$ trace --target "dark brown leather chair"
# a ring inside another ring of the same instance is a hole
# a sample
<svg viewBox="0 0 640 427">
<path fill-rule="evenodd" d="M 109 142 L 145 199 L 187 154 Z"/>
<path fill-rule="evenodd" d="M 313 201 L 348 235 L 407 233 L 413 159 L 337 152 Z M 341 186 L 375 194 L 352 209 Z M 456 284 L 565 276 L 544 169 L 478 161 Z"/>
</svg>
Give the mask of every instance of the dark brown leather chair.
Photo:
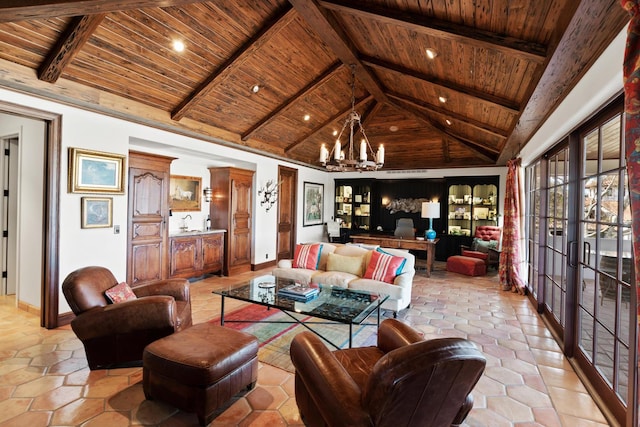
<svg viewBox="0 0 640 427">
<path fill-rule="evenodd" d="M 104 267 L 90 266 L 76 270 L 68 275 L 62 285 L 63 293 L 68 303 L 76 316 L 71 322 L 72 329 L 84 345 L 89 366 L 92 370 L 135 361 L 141 361 L 144 348 L 148 344 L 158 339 L 191 326 L 192 320 L 189 285 L 186 279 L 169 279 L 133 287 L 137 299 L 111 304 L 105 296 L 105 291 L 118 284 L 112 273 Z"/>
<path fill-rule="evenodd" d="M 425 341 L 416 330 L 394 319 L 387 319 L 380 325 L 377 346 L 332 351 L 315 335 L 309 332 L 302 332 L 293 339 L 290 350 L 291 359 L 296 369 L 295 386 L 295 397 L 301 415 L 306 426 L 390 426 L 397 427 L 404 426 L 441 427 L 461 424 L 467 416 L 473 405 L 472 390 L 484 371 L 486 359 L 472 342 L 458 338 L 444 338 Z"/>
</svg>

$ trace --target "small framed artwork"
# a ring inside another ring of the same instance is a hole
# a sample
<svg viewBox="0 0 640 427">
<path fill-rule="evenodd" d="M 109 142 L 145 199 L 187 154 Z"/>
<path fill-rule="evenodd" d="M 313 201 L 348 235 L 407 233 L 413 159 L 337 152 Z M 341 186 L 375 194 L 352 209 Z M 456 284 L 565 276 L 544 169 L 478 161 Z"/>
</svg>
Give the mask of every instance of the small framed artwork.
<svg viewBox="0 0 640 427">
<path fill-rule="evenodd" d="M 170 209 L 173 211 L 199 211 L 201 208 L 201 184 L 202 178 L 189 176 L 171 175 L 170 178 Z"/>
<path fill-rule="evenodd" d="M 96 151 L 80 149 L 71 147 L 69 150 L 69 168 L 68 191 L 72 193 L 103 193 L 124 194 L 125 155 L 121 155 Z"/>
<path fill-rule="evenodd" d="M 113 210 L 112 201 L 113 199 L 109 197 L 81 197 L 81 228 L 108 228 L 112 227 L 112 214 Z"/>
<path fill-rule="evenodd" d="M 303 226 L 323 225 L 323 184 L 320 184 L 308 182 L 303 182 Z"/>
</svg>

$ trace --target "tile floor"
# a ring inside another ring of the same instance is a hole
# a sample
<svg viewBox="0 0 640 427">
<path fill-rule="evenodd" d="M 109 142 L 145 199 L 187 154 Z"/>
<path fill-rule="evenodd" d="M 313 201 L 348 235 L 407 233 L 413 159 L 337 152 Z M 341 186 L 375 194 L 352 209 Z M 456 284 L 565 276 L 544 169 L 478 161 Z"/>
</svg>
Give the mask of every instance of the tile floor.
<svg viewBox="0 0 640 427">
<path fill-rule="evenodd" d="M 493 427 L 510 426 L 607 426 L 607 422 L 563 356 L 541 320 L 524 297 L 499 291 L 496 274 L 481 278 L 471 278 L 444 271 L 440 265 L 429 278 L 419 275 L 415 278 L 412 307 L 402 312 L 399 317 L 423 332 L 427 338 L 439 336 L 459 336 L 469 338 L 478 344 L 488 359 L 487 369 L 474 391 L 475 405 L 464 425 Z M 53 330 L 40 329 L 38 317 L 15 308 L 15 298 L 0 296 L 0 426 L 107 426 L 112 427 L 136 425 L 179 426 L 198 425 L 195 415 L 179 411 L 168 405 L 144 400 L 141 382 L 141 367 L 92 371 L 88 369 L 82 346 L 68 326 Z M 234 399 L 213 422 L 210 426 L 289 426 L 302 425 L 294 399 L 294 379 L 291 373 L 260 363 L 258 384 L 254 390 Z M 214 287 L 223 286 L 250 277 L 246 274 L 230 278 L 212 277 L 192 284 L 193 322 L 200 323 L 219 315 L 220 301 L 211 292 Z M 227 310 L 233 310 L 233 302 L 228 300 Z"/>
</svg>

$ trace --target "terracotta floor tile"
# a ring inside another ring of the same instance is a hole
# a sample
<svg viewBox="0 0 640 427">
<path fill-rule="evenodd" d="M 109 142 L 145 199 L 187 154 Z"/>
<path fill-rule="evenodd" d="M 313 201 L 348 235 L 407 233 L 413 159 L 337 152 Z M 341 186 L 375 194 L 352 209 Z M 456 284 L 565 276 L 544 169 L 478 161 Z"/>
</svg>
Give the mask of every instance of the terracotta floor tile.
<svg viewBox="0 0 640 427">
<path fill-rule="evenodd" d="M 44 376 L 46 377 L 41 377 L 27 383 L 22 384 L 16 387 L 12 397 L 35 397 L 59 387 L 63 384 L 64 378 L 61 376 Z"/>
<path fill-rule="evenodd" d="M 288 396 L 281 387 L 258 385 L 256 388 L 247 394 L 246 399 L 254 410 L 266 410 L 279 408 L 288 398 Z"/>
<path fill-rule="evenodd" d="M 34 411 L 30 412 L 26 412 L 19 414 L 19 415 L 8 420 L 0 423 L 0 427 L 25 427 L 29 426 L 34 427 L 45 426 L 49 425 L 49 421 L 52 415 L 52 412 L 40 411 Z"/>
<path fill-rule="evenodd" d="M 78 399 L 63 407 L 55 411 L 51 422 L 54 425 L 79 425 L 103 412 L 105 408 L 104 399 Z"/>
<path fill-rule="evenodd" d="M 555 408 L 559 414 L 568 415 L 574 417 L 601 423 L 607 423 L 600 411 L 588 394 L 551 386 L 549 389 L 549 395 L 553 400 Z"/>
<path fill-rule="evenodd" d="M 35 398 L 31 407 L 32 410 L 55 410 L 77 399 L 81 398 L 83 389 L 82 386 L 62 386 L 41 395 Z"/>
</svg>

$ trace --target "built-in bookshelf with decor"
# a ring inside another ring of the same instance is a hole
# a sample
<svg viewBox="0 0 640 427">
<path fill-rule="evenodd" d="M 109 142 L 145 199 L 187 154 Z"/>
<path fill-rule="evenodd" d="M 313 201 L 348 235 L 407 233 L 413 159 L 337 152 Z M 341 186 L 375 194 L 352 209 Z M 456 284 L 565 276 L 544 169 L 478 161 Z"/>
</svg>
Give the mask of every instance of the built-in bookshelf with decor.
<svg viewBox="0 0 640 427">
<path fill-rule="evenodd" d="M 335 197 L 335 218 L 341 222 L 341 228 L 349 233 L 368 232 L 371 227 L 371 186 L 369 181 L 353 180 L 336 180 Z"/>
</svg>

